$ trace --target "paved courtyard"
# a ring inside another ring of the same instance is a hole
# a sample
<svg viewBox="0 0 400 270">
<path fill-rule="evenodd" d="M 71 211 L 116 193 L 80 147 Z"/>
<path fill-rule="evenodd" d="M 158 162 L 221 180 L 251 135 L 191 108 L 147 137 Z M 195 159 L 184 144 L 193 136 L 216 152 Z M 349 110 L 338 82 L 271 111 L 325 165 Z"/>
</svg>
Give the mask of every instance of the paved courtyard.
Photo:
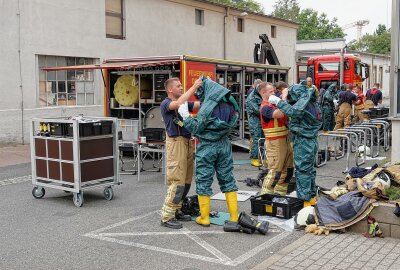
<svg viewBox="0 0 400 270">
<path fill-rule="evenodd" d="M 307 234 L 295 242 L 271 257 L 263 263 L 254 268 L 254 270 L 259 269 L 284 270 L 289 269 L 296 269 L 300 270 L 305 269 L 309 270 L 320 269 L 361 269 L 366 270 L 371 269 L 391 269 L 395 270 L 399 269 L 400 251 L 400 241 L 396 239 L 386 238 L 378 238 L 368 239 L 361 235 L 351 234 L 340 234 L 334 233 L 327 236 L 315 236 L 312 234 Z"/>
</svg>

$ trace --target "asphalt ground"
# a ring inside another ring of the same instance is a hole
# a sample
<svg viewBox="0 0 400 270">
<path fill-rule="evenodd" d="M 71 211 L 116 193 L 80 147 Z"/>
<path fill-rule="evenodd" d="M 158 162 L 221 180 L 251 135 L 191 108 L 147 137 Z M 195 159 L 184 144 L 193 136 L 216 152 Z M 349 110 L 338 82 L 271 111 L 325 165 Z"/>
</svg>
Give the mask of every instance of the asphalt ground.
<svg viewBox="0 0 400 270">
<path fill-rule="evenodd" d="M 102 188 L 84 191 L 84 204 L 80 209 L 74 206 L 71 195 L 59 190 L 47 188 L 45 197 L 37 200 L 31 195 L 32 185 L 28 177 L 22 177 L 30 173 L 30 164 L 1 167 L 1 176 L 0 187 L 0 229 L 1 233 L 0 250 L 0 269 L 181 269 L 251 269 L 303 236 L 303 232 L 286 232 L 279 228 L 271 226 L 271 231 L 265 236 L 258 234 L 249 235 L 240 233 L 224 233 L 221 226 L 214 225 L 209 228 L 200 227 L 193 222 L 184 223 L 184 229 L 177 231 L 168 229 L 160 226 L 159 211 L 162 205 L 166 191 L 162 173 L 143 172 L 139 183 L 135 175 L 121 175 L 123 185 L 113 187 L 115 196 L 111 201 L 104 200 Z M 327 165 L 317 169 L 317 184 L 326 187 L 333 187 L 337 181 L 345 179 L 342 171 L 345 166 L 345 159 L 329 161 Z M 247 177 L 256 178 L 260 171 L 247 164 L 234 166 L 234 174 L 240 190 L 250 190 L 259 191 L 258 187 L 248 187 L 241 181 Z M 211 200 L 211 210 L 226 211 L 226 202 Z M 245 160 L 248 156 L 247 152 L 235 149 L 234 160 Z M 240 210 L 250 214 L 250 200 L 238 203 Z M 218 183 L 214 181 L 214 193 L 219 192 Z M 380 161 L 367 161 L 366 167 Z M 193 186 L 189 194 L 195 194 Z"/>
</svg>

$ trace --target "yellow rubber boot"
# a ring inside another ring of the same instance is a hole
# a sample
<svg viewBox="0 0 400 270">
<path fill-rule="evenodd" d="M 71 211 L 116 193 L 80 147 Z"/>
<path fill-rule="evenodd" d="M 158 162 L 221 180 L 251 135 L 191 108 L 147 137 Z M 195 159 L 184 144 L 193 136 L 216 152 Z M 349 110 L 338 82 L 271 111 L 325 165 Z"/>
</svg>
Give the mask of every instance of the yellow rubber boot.
<svg viewBox="0 0 400 270">
<path fill-rule="evenodd" d="M 237 196 L 237 192 L 226 192 L 225 195 L 227 203 L 228 210 L 230 214 L 230 221 L 234 222 L 238 222 L 238 205 Z"/>
<path fill-rule="evenodd" d="M 313 206 L 316 204 L 316 198 L 314 197 L 312 198 L 308 201 L 304 201 L 304 207 Z"/>
<path fill-rule="evenodd" d="M 204 196 L 198 195 L 198 198 L 200 210 L 200 216 L 196 218 L 196 223 L 202 226 L 204 226 L 209 227 L 210 225 L 210 216 L 209 218 L 210 210 L 210 196 Z"/>
<path fill-rule="evenodd" d="M 255 167 L 261 167 L 261 165 L 262 165 L 260 160 L 258 159 L 251 159 L 251 165 Z"/>
</svg>

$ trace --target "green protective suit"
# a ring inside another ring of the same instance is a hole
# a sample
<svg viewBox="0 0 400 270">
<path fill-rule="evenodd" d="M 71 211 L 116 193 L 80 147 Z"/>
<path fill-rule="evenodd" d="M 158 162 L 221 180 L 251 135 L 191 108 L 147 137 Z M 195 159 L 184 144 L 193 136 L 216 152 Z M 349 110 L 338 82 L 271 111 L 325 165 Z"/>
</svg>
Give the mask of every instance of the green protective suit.
<svg viewBox="0 0 400 270">
<path fill-rule="evenodd" d="M 260 109 L 262 98 L 259 93 L 257 89 L 254 89 L 248 96 L 246 100 L 246 109 L 248 117 L 248 123 L 250 135 L 252 141 L 250 149 L 250 159 L 259 159 L 258 152 L 259 152 L 258 141 L 260 138 L 264 138 L 260 118 Z"/>
<path fill-rule="evenodd" d="M 315 89 L 306 87 L 305 82 L 302 82 L 302 84 L 294 85 L 289 88 L 289 99 L 292 105 L 283 100 L 279 101 L 277 105 L 278 108 L 289 117 L 289 129 L 293 135 L 294 160 L 297 197 L 307 201 L 316 196 L 316 187 L 315 182 L 316 172 L 314 166 L 315 157 L 318 150 L 318 146 L 317 135 L 322 123 L 320 117 L 321 111 L 319 105 L 316 101 Z"/>
<path fill-rule="evenodd" d="M 215 172 L 222 192 L 230 192 L 238 190 L 233 174 L 233 166 L 232 147 L 228 137 L 231 131 L 237 126 L 237 122 L 239 118 L 239 107 L 236 101 L 230 94 L 229 90 L 210 80 L 203 78 L 203 85 L 196 91 L 196 96 L 200 99 L 201 107 L 196 117 L 190 117 L 184 120 L 184 127 L 190 132 L 198 137 L 200 142 L 196 150 L 195 160 L 196 162 L 196 191 L 198 195 L 207 196 L 212 196 L 212 191 L 211 187 L 214 175 Z M 219 102 L 229 102 L 235 107 L 235 113 L 229 122 L 225 122 L 214 116 L 212 116 L 212 112 Z"/>
<path fill-rule="evenodd" d="M 333 100 L 335 99 L 336 91 L 336 84 L 331 84 L 325 92 L 321 102 L 322 106 L 323 124 L 323 130 L 326 131 L 331 131 L 334 129 L 335 125 L 335 120 L 334 113 L 335 111 L 334 104 Z"/>
</svg>

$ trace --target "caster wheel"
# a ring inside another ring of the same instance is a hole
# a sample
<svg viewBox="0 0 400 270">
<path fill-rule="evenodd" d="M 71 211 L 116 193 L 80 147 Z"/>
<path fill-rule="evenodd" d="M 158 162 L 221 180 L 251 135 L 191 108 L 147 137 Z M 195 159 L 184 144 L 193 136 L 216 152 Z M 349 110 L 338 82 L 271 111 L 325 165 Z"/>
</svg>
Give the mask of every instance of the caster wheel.
<svg viewBox="0 0 400 270">
<path fill-rule="evenodd" d="M 106 187 L 103 192 L 104 196 L 106 200 L 112 200 L 113 198 L 113 191 L 112 187 Z"/>
<path fill-rule="evenodd" d="M 81 192 L 77 193 L 74 193 L 73 196 L 73 201 L 75 205 L 75 206 L 80 207 L 83 205 L 83 193 Z"/>
<path fill-rule="evenodd" d="M 34 196 L 37 200 L 38 199 L 42 198 L 45 194 L 45 189 L 42 187 L 34 187 L 32 191 L 33 198 Z"/>
</svg>

